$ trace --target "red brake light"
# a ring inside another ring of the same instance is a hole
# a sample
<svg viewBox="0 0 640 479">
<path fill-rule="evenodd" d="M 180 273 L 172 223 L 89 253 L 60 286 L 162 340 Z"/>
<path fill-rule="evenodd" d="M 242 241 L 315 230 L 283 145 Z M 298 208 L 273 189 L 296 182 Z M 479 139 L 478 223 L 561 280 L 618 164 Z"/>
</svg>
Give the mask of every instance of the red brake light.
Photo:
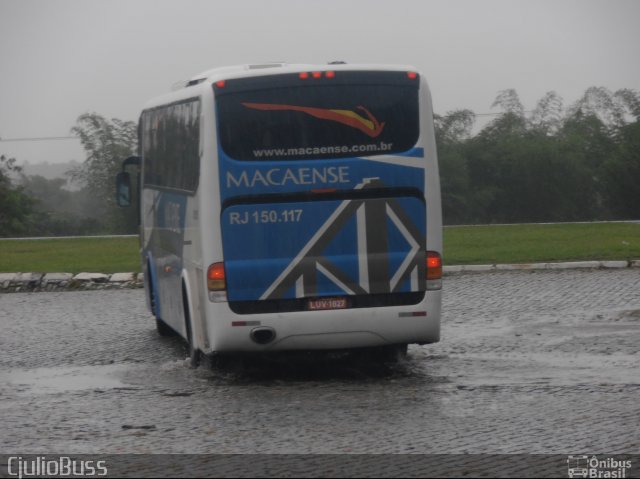
<svg viewBox="0 0 640 479">
<path fill-rule="evenodd" d="M 442 278 L 442 270 L 443 272 L 442 263 L 442 259 L 440 254 L 436 252 L 432 251 L 428 251 L 427 254 L 426 264 L 427 274 L 427 280 L 437 280 Z"/>
<path fill-rule="evenodd" d="M 334 78 L 335 76 L 335 72 L 333 71 L 329 71 L 325 72 L 325 77 L 328 78 Z"/>
<path fill-rule="evenodd" d="M 207 273 L 207 283 L 209 291 L 220 291 L 226 289 L 226 282 L 225 271 L 223 262 L 219 262 L 213 264 L 209 266 Z"/>
<path fill-rule="evenodd" d="M 226 83 L 225 80 L 220 80 L 215 83 L 215 85 L 219 88 L 224 88 Z"/>
<path fill-rule="evenodd" d="M 412 80 L 416 79 L 418 76 L 418 74 L 416 72 L 410 71 L 407 73 L 408 78 Z"/>
<path fill-rule="evenodd" d="M 313 73 L 312 71 L 312 76 L 314 79 L 318 79 L 321 78 L 322 74 L 322 72 L 318 71 L 314 71 Z"/>
<path fill-rule="evenodd" d="M 309 77 L 309 73 L 307 72 L 303 72 L 299 74 L 299 78 L 302 79 L 308 79 Z"/>
</svg>

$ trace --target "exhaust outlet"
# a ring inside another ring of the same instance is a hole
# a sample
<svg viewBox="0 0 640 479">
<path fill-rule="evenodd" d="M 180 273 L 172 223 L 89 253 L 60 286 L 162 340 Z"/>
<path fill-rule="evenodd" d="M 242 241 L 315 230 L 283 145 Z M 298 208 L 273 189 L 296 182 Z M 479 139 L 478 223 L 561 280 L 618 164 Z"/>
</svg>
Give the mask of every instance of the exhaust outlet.
<svg viewBox="0 0 640 479">
<path fill-rule="evenodd" d="M 269 327 L 259 327 L 253 329 L 250 333 L 250 338 L 257 344 L 261 345 L 265 345 L 271 343 L 276 337 L 276 333 L 274 329 Z"/>
</svg>

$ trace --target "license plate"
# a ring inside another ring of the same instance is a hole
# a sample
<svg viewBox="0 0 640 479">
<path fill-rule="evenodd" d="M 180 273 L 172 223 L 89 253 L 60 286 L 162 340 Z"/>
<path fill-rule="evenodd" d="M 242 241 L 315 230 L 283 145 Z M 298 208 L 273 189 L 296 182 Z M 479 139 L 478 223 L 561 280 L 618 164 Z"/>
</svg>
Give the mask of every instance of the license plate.
<svg viewBox="0 0 640 479">
<path fill-rule="evenodd" d="M 307 309 L 312 311 L 323 310 L 344 309 L 348 307 L 347 298 L 343 297 L 338 297 L 336 298 L 327 298 L 309 299 L 307 305 Z"/>
</svg>

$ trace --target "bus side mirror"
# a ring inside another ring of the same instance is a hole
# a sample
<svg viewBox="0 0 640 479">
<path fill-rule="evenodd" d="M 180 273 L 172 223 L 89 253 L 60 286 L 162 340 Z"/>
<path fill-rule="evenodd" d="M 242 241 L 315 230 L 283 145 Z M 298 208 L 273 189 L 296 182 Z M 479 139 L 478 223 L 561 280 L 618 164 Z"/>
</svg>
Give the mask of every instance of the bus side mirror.
<svg viewBox="0 0 640 479">
<path fill-rule="evenodd" d="M 119 172 L 116 177 L 116 199 L 118 206 L 123 207 L 127 207 L 131 206 L 131 183 L 130 176 L 128 172 Z"/>
</svg>

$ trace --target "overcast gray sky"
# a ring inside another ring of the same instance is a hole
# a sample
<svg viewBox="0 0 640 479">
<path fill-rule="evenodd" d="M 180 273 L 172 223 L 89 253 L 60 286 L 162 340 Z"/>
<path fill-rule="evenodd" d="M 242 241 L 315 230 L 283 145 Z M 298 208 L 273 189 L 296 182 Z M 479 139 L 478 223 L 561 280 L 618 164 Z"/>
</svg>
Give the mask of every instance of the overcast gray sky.
<svg viewBox="0 0 640 479">
<path fill-rule="evenodd" d="M 565 106 L 575 101 L 590 86 L 640 89 L 640 0 L 201 0 L 0 0 L 0 138 L 67 136 L 80 113 L 91 112 L 127 120 L 136 120 L 145 101 L 170 89 L 172 83 L 217 66 L 275 61 L 318 63 L 341 59 L 351 63 L 394 63 L 415 65 L 429 80 L 436 113 L 467 107 L 478 113 L 491 112 L 491 105 L 500 89 L 515 88 L 528 111 L 547 91 L 554 90 L 565 99 Z M 0 142 L 0 153 L 15 157 L 21 162 L 58 162 L 85 159 L 78 141 Z"/>
</svg>

